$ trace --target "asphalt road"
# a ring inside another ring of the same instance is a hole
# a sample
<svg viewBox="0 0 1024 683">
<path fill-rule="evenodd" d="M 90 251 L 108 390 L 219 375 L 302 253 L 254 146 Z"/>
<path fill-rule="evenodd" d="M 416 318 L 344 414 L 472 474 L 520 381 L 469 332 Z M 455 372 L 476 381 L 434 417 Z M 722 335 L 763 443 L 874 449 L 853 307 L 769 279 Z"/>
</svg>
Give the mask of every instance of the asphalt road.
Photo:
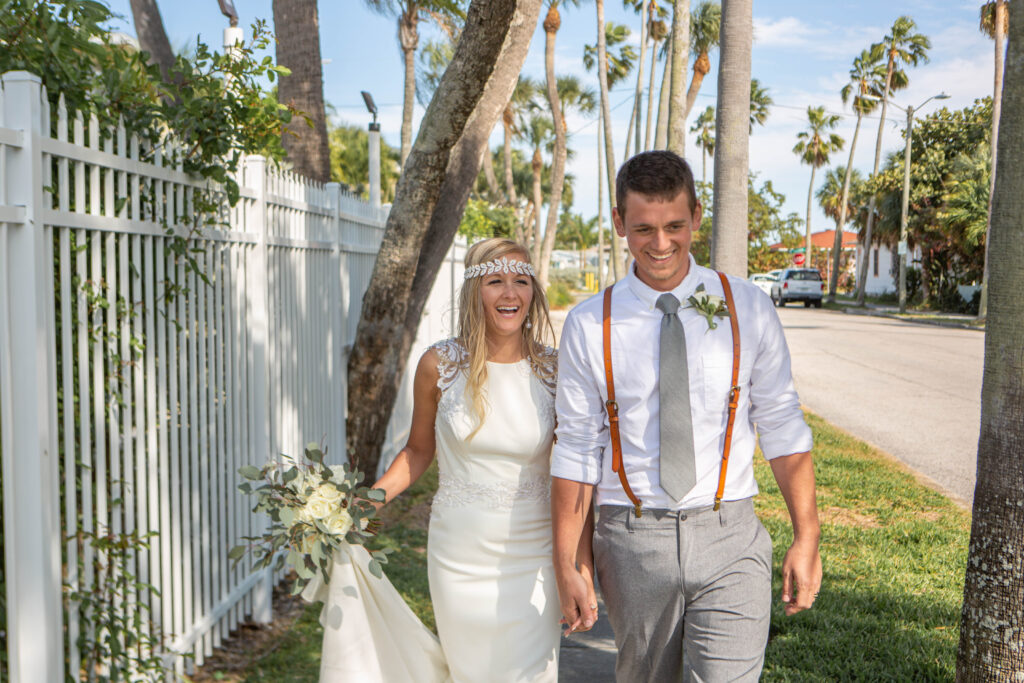
<svg viewBox="0 0 1024 683">
<path fill-rule="evenodd" d="M 796 387 L 804 404 L 818 415 L 897 458 L 966 507 L 973 499 L 979 431 L 984 335 L 980 331 L 936 326 L 790 305 L 779 310 L 791 352 Z"/>
</svg>

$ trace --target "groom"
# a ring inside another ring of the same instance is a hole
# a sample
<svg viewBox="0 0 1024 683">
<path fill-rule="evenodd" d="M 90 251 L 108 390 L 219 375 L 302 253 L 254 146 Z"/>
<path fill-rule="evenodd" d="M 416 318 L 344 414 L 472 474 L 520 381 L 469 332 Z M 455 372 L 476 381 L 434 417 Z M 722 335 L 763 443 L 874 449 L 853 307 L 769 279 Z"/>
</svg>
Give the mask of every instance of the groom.
<svg viewBox="0 0 1024 683">
<path fill-rule="evenodd" d="M 812 606 L 821 581 L 811 435 L 794 389 L 784 332 L 770 299 L 752 285 L 697 265 L 688 251 L 702 217 L 691 170 L 684 160 L 668 150 L 635 155 L 618 171 L 614 223 L 636 261 L 625 278 L 613 286 L 609 301 L 599 294 L 573 308 L 565 323 L 560 343 L 556 441 L 551 462 L 555 566 L 562 612 L 570 631 L 589 629 L 598 615 L 588 596 L 589 567 L 595 564 L 618 649 L 615 678 L 621 683 L 684 681 L 756 681 L 761 671 L 769 627 L 772 556 L 771 540 L 754 513 L 753 452 L 758 439 L 788 507 L 795 536 L 782 564 L 782 598 L 787 616 Z M 593 558 L 583 556 L 591 545 L 582 539 L 593 497 L 599 510 L 593 541 Z"/>
</svg>

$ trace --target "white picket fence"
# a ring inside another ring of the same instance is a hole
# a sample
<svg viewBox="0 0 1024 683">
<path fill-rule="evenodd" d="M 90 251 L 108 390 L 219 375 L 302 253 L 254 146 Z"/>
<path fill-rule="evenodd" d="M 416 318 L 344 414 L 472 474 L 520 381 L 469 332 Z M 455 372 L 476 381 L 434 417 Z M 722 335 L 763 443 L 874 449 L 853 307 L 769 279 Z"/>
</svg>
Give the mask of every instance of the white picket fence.
<svg viewBox="0 0 1024 683">
<path fill-rule="evenodd" d="M 165 636 L 163 651 L 179 673 L 198 664 L 244 620 L 269 621 L 273 574 L 253 571 L 246 562 L 232 571 L 225 552 L 262 526 L 237 488 L 239 466 L 285 453 L 297 454 L 305 443 L 323 440 L 334 463 L 343 458 L 347 359 L 387 213 L 342 193 L 336 185 L 319 186 L 271 169 L 261 156 L 244 159 L 239 204 L 223 210 L 223 225 L 189 234 L 193 200 L 208 186 L 171 165 L 158 149 L 150 162 L 139 141 L 58 107 L 52 116 L 38 78 L 22 71 L 3 74 L 0 95 L 0 449 L 2 456 L 8 667 L 7 678 L 16 682 L 62 681 L 66 664 L 74 678 L 82 664 L 76 642 L 88 623 L 62 589 L 89 590 L 106 559 L 86 539 L 91 534 L 153 533 L 148 550 L 132 557 L 127 570 L 159 589 L 159 597 L 130 591 L 116 609 L 144 614 Z M 438 278 L 413 353 L 418 354 L 428 342 L 450 334 L 464 248 L 454 248 Z M 405 439 L 411 414 L 411 384 L 406 373 L 384 455 L 390 457 Z M 184 237 L 208 285 L 174 255 L 168 228 Z"/>
</svg>

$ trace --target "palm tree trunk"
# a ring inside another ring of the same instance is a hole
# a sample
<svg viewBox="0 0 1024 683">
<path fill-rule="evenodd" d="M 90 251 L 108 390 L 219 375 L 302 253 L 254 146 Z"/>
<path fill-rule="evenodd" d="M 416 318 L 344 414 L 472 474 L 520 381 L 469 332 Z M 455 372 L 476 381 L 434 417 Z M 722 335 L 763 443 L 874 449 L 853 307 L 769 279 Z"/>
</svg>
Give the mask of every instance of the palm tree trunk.
<svg viewBox="0 0 1024 683">
<path fill-rule="evenodd" d="M 642 91 L 645 57 L 648 39 L 648 17 L 650 0 L 643 0 L 641 14 L 641 35 L 640 50 L 634 99 L 634 113 L 635 117 L 634 140 L 635 154 L 642 151 L 640 144 L 641 140 L 642 96 Z M 627 151 L 625 159 L 629 156 Z"/>
<path fill-rule="evenodd" d="M 551 255 L 557 231 L 558 215 L 563 191 L 567 150 L 566 126 L 557 89 L 557 82 L 554 67 L 555 46 L 558 27 L 553 30 L 546 30 L 551 25 L 545 20 L 546 37 L 545 46 L 545 62 L 548 98 L 553 120 L 555 139 L 551 175 L 551 188 L 546 225 L 543 240 L 538 236 L 538 241 L 542 243 L 538 271 L 538 278 L 542 287 L 546 290 L 549 283 L 548 279 Z"/>
<path fill-rule="evenodd" d="M 604 231 L 603 218 L 604 186 L 602 162 L 602 147 L 600 127 L 603 121 L 599 120 L 599 130 L 597 136 L 597 142 L 598 176 L 597 180 L 598 192 L 598 204 L 597 225 L 598 229 L 597 242 L 597 250 L 598 254 L 597 263 L 597 282 L 599 291 L 603 289 L 605 285 L 605 279 L 603 263 L 604 259 Z M 603 119 L 603 115 L 599 112 L 599 119 Z"/>
<path fill-rule="evenodd" d="M 519 0 L 515 2 L 487 2 L 473 0 L 467 11 L 464 31 L 452 60 L 423 119 L 419 142 L 408 158 L 398 185 L 370 282 L 364 298 L 354 346 L 348 364 L 348 403 L 346 449 L 359 470 L 374 473 L 424 300 L 457 227 L 470 183 L 478 171 L 483 146 L 512 90 L 528 49 L 531 32 L 518 30 L 521 26 L 535 27 L 541 0 Z M 460 143 L 468 132 L 476 133 L 472 145 Z"/>
<path fill-rule="evenodd" d="M 647 110 L 643 150 L 651 150 L 652 124 L 652 119 L 654 99 L 654 93 L 657 59 L 656 60 L 657 41 L 652 41 L 651 54 L 651 65 L 648 92 L 647 101 Z"/>
<path fill-rule="evenodd" d="M 701 146 L 702 168 L 702 183 L 706 183 L 706 156 L 707 158 L 706 149 L 702 146 Z"/>
<path fill-rule="evenodd" d="M 528 202 L 524 213 L 522 225 L 522 239 L 518 240 L 532 253 L 532 246 L 534 230 L 534 226 L 535 206 L 532 200 Z"/>
<path fill-rule="evenodd" d="M 1024 611 L 1020 608 L 1024 585 L 1021 560 L 1024 555 L 1024 428 L 1024 299 L 1020 294 L 1024 287 L 1024 223 L 1024 166 L 1007 162 L 999 168 L 992 205 L 989 313 L 986 325 L 981 424 L 978 452 L 977 481 L 973 501 L 972 526 L 967 563 L 957 662 L 957 681 L 1018 681 L 1024 668 Z M 1007 114 L 1001 122 L 999 158 L 1010 159 L 1024 147 L 1024 3 L 1013 1 L 1010 5 L 1009 48 L 1003 96 Z"/>
<path fill-rule="evenodd" d="M 888 59 L 888 65 L 883 97 L 881 103 L 881 112 L 877 136 L 872 177 L 877 176 L 880 164 L 882 148 L 882 140 L 887 109 L 888 99 L 894 66 L 894 58 L 890 55 Z M 869 201 L 868 214 L 864 239 L 864 250 L 869 253 L 877 203 L 877 197 L 872 195 Z M 866 291 L 866 259 L 863 270 L 865 278 L 857 282 L 857 306 L 864 306 Z"/>
<path fill-rule="evenodd" d="M 701 87 L 703 79 L 710 70 L 710 63 L 707 51 L 702 51 L 695 61 L 693 67 L 693 76 L 688 89 L 686 97 L 686 118 L 691 112 L 697 95 Z"/>
<path fill-rule="evenodd" d="M 674 6 L 672 32 L 673 49 L 671 60 L 671 81 L 669 111 L 667 148 L 685 158 L 686 112 L 685 102 L 686 98 L 686 67 L 689 50 L 689 27 L 690 19 L 689 0 L 674 0 Z"/>
<path fill-rule="evenodd" d="M 490 196 L 491 201 L 497 201 L 501 196 L 493 163 L 493 156 L 488 149 L 482 161 L 482 167 Z"/>
<path fill-rule="evenodd" d="M 293 105 L 308 116 L 312 124 L 312 128 L 300 117 L 294 118 L 281 139 L 289 160 L 298 174 L 322 183 L 330 182 L 330 157 L 323 92 L 322 66 L 317 6 L 316 0 L 274 0 L 273 7 L 277 63 L 290 69 L 292 74 L 280 78 L 278 98 L 280 102 Z"/>
<path fill-rule="evenodd" d="M 134 24 L 141 50 L 149 53 L 151 63 L 155 64 L 159 67 L 162 79 L 167 82 L 170 76 L 170 72 L 175 58 L 167 36 L 157 4 L 157 0 L 129 0 Z"/>
<path fill-rule="evenodd" d="M 1004 20 L 1007 10 L 1007 4 L 1005 0 L 996 0 L 994 15 L 994 41 L 995 45 L 994 66 L 994 86 L 991 139 L 990 188 L 986 229 L 986 238 L 985 259 L 979 304 L 978 319 L 984 321 L 987 315 L 987 294 L 989 271 L 988 265 L 989 251 L 989 241 L 988 237 L 991 228 L 992 212 L 992 198 L 994 193 L 996 174 L 999 125 L 1001 114 L 1001 105 L 1004 71 Z"/>
<path fill-rule="evenodd" d="M 817 166 L 811 165 L 812 170 L 808 194 L 805 227 L 805 260 L 804 267 L 808 268 L 812 268 L 812 239 L 811 226 L 812 204 L 814 185 L 814 180 Z"/>
<path fill-rule="evenodd" d="M 399 15 L 399 38 L 404 60 L 404 81 L 403 112 L 401 128 L 400 149 L 400 162 L 403 170 L 412 146 L 412 122 L 415 97 L 415 52 L 418 45 L 418 8 L 414 5 Z"/>
<path fill-rule="evenodd" d="M 752 44 L 752 0 L 722 0 L 721 53 L 718 80 L 718 107 L 716 113 L 716 139 L 714 173 L 714 207 L 711 249 L 712 267 L 738 277 L 747 278 L 749 137 L 751 52 Z"/>
<path fill-rule="evenodd" d="M 603 0 L 596 0 L 597 21 L 598 69 L 601 105 L 601 113 L 604 132 L 605 164 L 608 180 L 608 188 L 610 208 L 615 209 L 615 180 L 616 166 L 614 156 L 607 75 L 608 71 L 607 51 L 605 36 L 604 5 Z M 612 230 L 610 235 L 611 241 L 612 278 L 615 283 L 622 277 L 621 248 L 617 234 Z"/>
<path fill-rule="evenodd" d="M 844 226 L 846 222 L 849 198 L 849 191 L 855 150 L 862 120 L 862 114 L 859 110 L 854 133 L 851 144 L 849 157 L 844 176 L 838 224 L 833 246 L 832 269 L 832 275 L 830 279 L 828 301 L 834 304 L 836 295 Z"/>
<path fill-rule="evenodd" d="M 503 114 L 503 153 L 504 179 L 506 194 L 506 200 L 510 206 L 516 207 L 518 212 L 516 192 L 514 182 L 512 159 L 512 131 L 511 114 L 507 106 Z"/>
<path fill-rule="evenodd" d="M 659 103 L 655 139 L 655 149 L 667 149 L 668 136 L 669 102 L 671 83 L 671 69 L 673 49 L 671 39 L 667 47 L 666 64 L 662 76 L 659 97 Z"/>
<path fill-rule="evenodd" d="M 532 188 L 534 211 L 534 218 L 531 231 L 530 240 L 532 252 L 531 261 L 539 267 L 542 237 L 543 237 L 541 212 L 542 200 L 541 176 L 543 167 L 543 162 L 539 148 L 534 151 L 532 163 Z"/>
</svg>

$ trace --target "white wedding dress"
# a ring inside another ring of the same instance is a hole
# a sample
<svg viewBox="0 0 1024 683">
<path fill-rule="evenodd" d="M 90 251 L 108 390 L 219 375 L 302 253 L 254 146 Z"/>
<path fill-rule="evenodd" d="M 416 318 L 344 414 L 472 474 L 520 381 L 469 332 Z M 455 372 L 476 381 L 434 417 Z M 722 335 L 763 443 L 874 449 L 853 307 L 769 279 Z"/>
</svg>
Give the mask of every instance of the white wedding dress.
<svg viewBox="0 0 1024 683">
<path fill-rule="evenodd" d="M 329 586 L 317 576 L 302 593 L 307 600 L 326 602 L 320 619 L 324 630 L 320 683 L 545 683 L 557 681 L 560 613 L 551 555 L 549 459 L 554 427 L 554 351 L 547 355 L 549 381 L 540 379 L 526 360 L 511 364 L 488 363 L 485 387 L 488 409 L 484 425 L 467 441 L 477 424 L 470 397 L 466 396 L 467 352 L 452 339 L 433 346 L 440 358 L 440 397 L 435 425 L 440 481 L 432 506 L 428 540 L 428 578 L 440 642 L 416 617 L 387 578 L 377 579 L 368 573 L 369 554 L 361 547 L 348 547 L 335 555 Z"/>
</svg>

